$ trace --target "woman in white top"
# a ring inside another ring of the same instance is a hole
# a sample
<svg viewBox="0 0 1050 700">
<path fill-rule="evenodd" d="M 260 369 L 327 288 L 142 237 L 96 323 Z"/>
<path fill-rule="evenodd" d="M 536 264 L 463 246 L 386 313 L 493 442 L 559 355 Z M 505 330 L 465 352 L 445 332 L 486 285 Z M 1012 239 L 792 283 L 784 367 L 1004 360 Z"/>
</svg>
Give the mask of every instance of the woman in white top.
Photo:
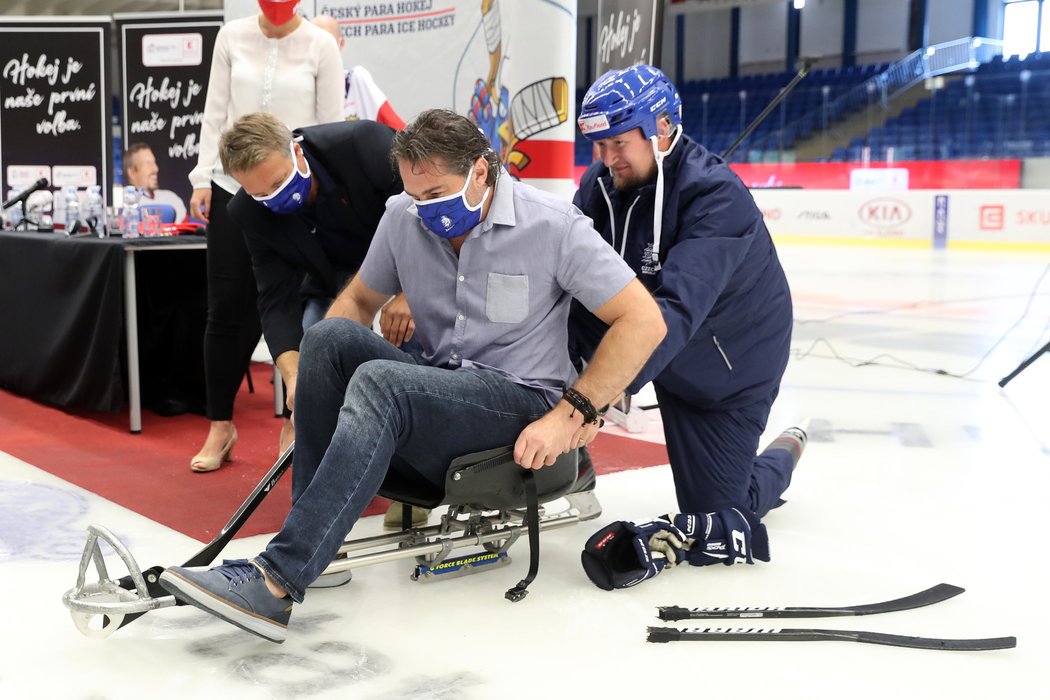
<svg viewBox="0 0 1050 700">
<path fill-rule="evenodd" d="M 189 176 L 193 189 L 190 206 L 192 216 L 207 223 L 208 316 L 204 344 L 207 391 L 207 414 L 212 423 L 205 444 L 191 462 L 191 469 L 200 472 L 213 471 L 230 458 L 238 435 L 232 421 L 234 400 L 261 332 L 256 300 L 257 292 L 250 258 L 242 233 L 227 215 L 226 206 L 240 185 L 222 170 L 217 153 L 220 136 L 239 116 L 260 110 L 273 113 L 292 129 L 342 120 L 344 82 L 340 54 L 332 36 L 297 15 L 298 0 L 259 0 L 260 14 L 226 23 L 216 38 L 202 128 L 198 163 Z"/>
</svg>

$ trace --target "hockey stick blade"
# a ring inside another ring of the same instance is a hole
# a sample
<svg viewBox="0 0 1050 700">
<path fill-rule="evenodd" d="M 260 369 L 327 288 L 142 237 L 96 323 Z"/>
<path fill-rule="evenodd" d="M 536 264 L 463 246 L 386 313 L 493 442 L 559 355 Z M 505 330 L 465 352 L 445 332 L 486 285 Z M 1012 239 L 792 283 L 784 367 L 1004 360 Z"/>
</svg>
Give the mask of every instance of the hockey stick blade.
<svg viewBox="0 0 1050 700">
<path fill-rule="evenodd" d="M 647 641 L 658 643 L 677 641 L 843 641 L 921 649 L 963 651 L 976 651 L 1010 649 L 1016 647 L 1016 637 L 1007 637 L 976 639 L 949 639 L 907 636 L 863 631 L 820 629 L 746 628 L 677 628 L 649 627 Z"/>
<path fill-rule="evenodd" d="M 725 607 L 685 608 L 677 606 L 658 607 L 658 617 L 666 622 L 688 619 L 731 618 L 808 618 L 871 615 L 919 608 L 941 602 L 963 593 L 965 589 L 949 584 L 943 583 L 921 592 L 897 599 L 877 603 L 842 607 Z"/>
<path fill-rule="evenodd" d="M 288 447 L 237 510 L 215 538 L 185 562 L 183 567 L 208 566 L 233 538 L 271 490 L 291 466 L 294 449 L 294 444 Z M 171 595 L 156 583 L 165 567 L 155 566 L 145 572 L 153 575 L 146 579 L 148 591 L 152 597 Z M 119 586 L 128 590 L 135 590 L 134 583 L 129 575 L 116 581 Z M 123 628 L 146 613 L 132 613 L 125 616 L 118 629 Z M 182 601 L 176 600 L 176 605 L 186 605 Z"/>
</svg>

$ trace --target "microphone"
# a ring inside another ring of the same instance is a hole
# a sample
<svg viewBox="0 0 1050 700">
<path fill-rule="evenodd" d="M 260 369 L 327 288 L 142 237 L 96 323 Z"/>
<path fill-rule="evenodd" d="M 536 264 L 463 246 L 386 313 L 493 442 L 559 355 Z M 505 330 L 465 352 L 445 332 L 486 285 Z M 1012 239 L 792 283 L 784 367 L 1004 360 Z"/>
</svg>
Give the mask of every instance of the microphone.
<svg viewBox="0 0 1050 700">
<path fill-rule="evenodd" d="M 40 190 L 48 187 L 50 183 L 47 178 L 41 178 L 13 198 L 0 204 L 0 210 L 5 210 L 19 203 L 25 202 L 32 194 Z"/>
</svg>

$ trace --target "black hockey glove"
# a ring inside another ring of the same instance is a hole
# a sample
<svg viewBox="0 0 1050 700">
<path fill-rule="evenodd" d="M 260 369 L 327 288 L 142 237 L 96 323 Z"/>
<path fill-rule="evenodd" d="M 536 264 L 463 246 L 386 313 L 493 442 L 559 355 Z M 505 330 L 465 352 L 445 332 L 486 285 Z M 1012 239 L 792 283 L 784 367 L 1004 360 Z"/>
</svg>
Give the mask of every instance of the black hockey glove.
<svg viewBox="0 0 1050 700">
<path fill-rule="evenodd" d="M 627 521 L 617 521 L 596 532 L 588 539 L 581 557 L 584 570 L 593 583 L 604 590 L 630 587 L 657 575 L 666 567 L 672 567 L 682 560 L 681 544 L 686 539 L 685 535 L 666 520 L 659 520 L 638 524 Z"/>
<path fill-rule="evenodd" d="M 637 524 L 627 521 L 614 522 L 591 535 L 580 558 L 586 574 L 594 584 L 605 590 L 633 586 L 683 562 L 696 566 L 715 564 L 754 563 L 755 559 L 769 561 L 768 536 L 764 525 L 747 509 L 732 508 L 712 513 L 690 514 L 668 514 L 649 522 Z"/>
<path fill-rule="evenodd" d="M 731 508 L 711 513 L 689 514 L 671 514 L 660 517 L 673 523 L 674 529 L 684 534 L 685 542 L 678 547 L 690 565 L 699 566 L 720 563 L 727 565 L 738 563 L 753 564 L 755 560 L 770 561 L 768 536 L 765 526 L 746 508 Z"/>
</svg>

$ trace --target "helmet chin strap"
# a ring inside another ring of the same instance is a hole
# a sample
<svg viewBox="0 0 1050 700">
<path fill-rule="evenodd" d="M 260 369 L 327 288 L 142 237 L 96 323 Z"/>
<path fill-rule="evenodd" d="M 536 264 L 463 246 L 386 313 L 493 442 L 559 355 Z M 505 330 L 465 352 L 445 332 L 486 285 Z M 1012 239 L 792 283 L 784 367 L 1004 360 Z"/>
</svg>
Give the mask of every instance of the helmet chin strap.
<svg viewBox="0 0 1050 700">
<path fill-rule="evenodd" d="M 660 136 L 655 134 L 650 137 L 657 167 L 657 176 L 654 206 L 654 226 L 652 260 L 654 271 L 658 271 L 662 268 L 659 259 L 662 228 L 662 217 L 664 194 L 663 159 L 672 152 L 677 144 L 682 134 L 682 127 L 680 123 L 675 128 L 671 142 L 666 151 L 661 151 L 658 144 Z"/>
</svg>

